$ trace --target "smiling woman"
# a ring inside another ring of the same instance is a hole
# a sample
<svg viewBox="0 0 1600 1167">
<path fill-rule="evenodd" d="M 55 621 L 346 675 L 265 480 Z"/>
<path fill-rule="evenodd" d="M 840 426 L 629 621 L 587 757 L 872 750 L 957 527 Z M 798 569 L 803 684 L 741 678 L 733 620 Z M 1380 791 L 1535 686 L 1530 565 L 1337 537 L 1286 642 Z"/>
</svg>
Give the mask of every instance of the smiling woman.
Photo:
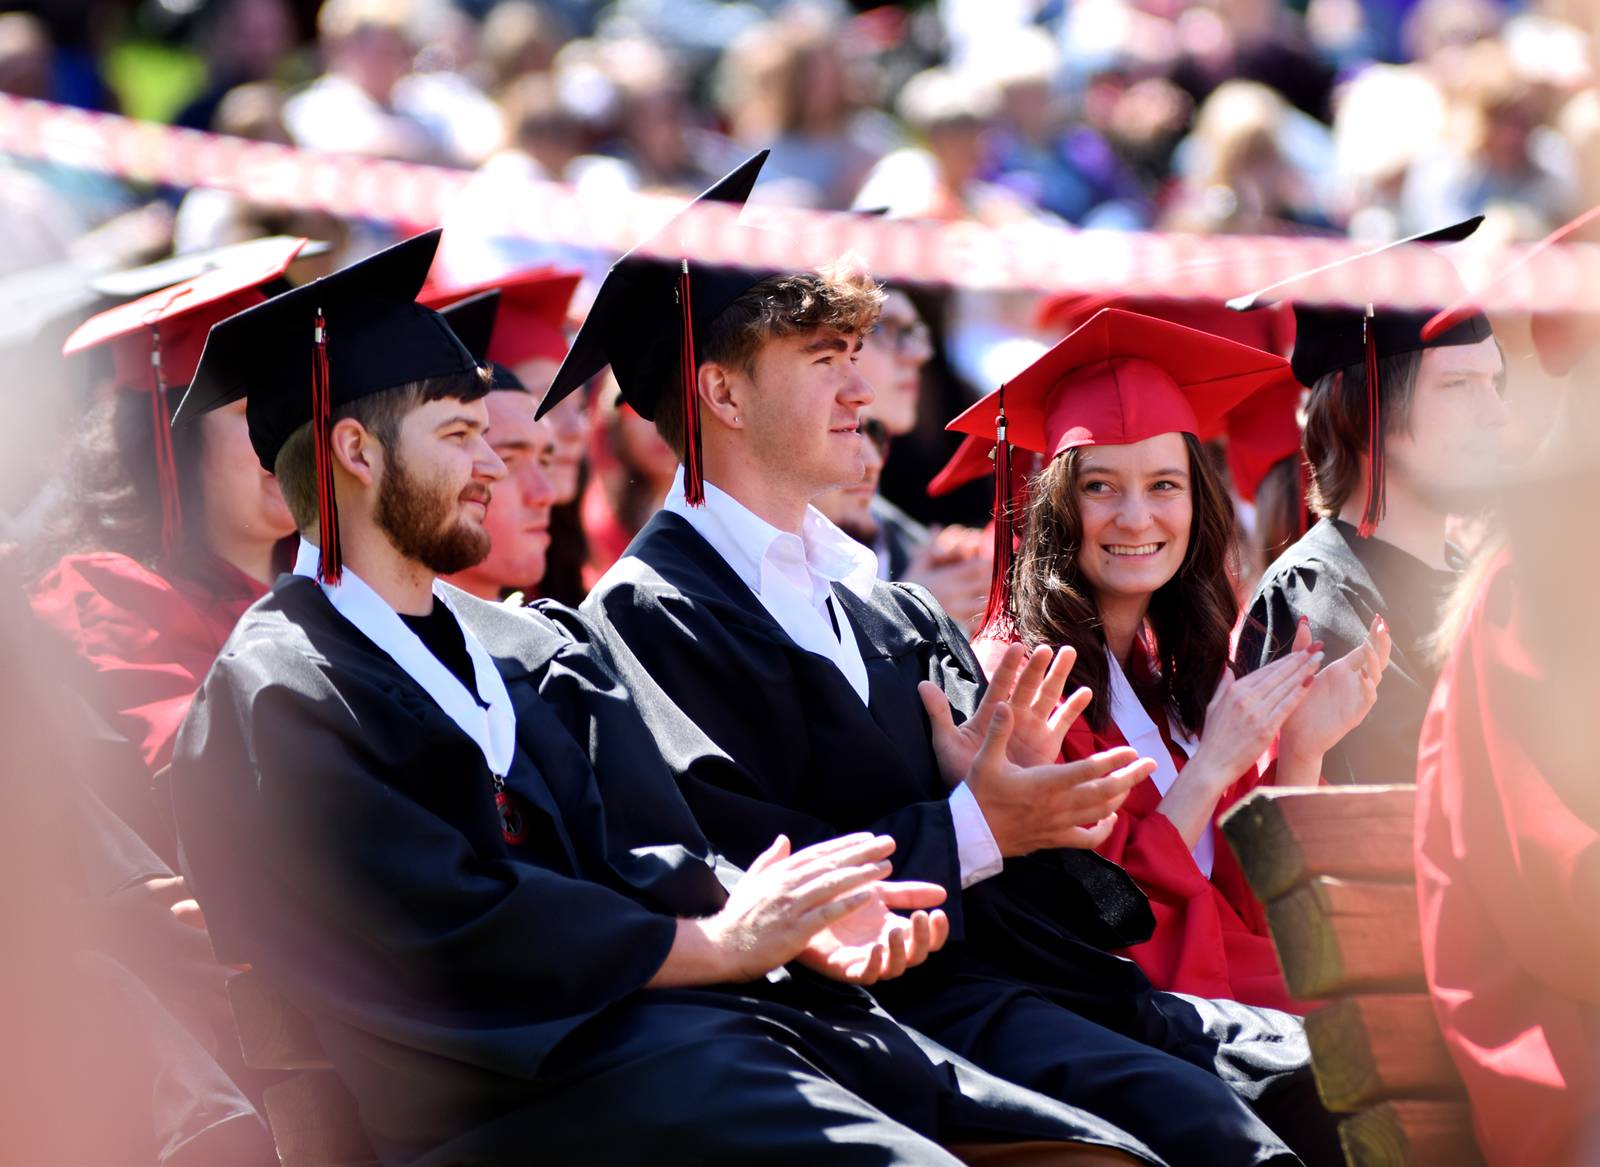
<svg viewBox="0 0 1600 1167">
<path fill-rule="evenodd" d="M 1010 642 L 1074 650 L 1071 683 L 1091 691 L 1085 717 L 1068 732 L 1061 753 L 1070 761 L 1128 745 L 1154 761 L 1154 772 L 1133 789 L 1098 851 L 1123 866 L 1148 895 L 1158 923 L 1153 938 L 1128 952 L 1160 988 L 1292 1010 L 1263 916 L 1230 853 L 1215 844 L 1215 817 L 1260 783 L 1315 783 L 1322 753 L 1371 707 L 1386 635 L 1320 673 L 1321 649 L 1304 633 L 1283 662 L 1237 683 L 1229 663 L 1229 638 L 1238 613 L 1233 581 L 1234 518 L 1228 495 L 1201 452 L 1200 439 L 1220 429 L 1225 415 L 1252 395 L 1280 384 L 1289 375 L 1286 362 L 1272 354 L 1138 314 L 1106 309 L 1011 382 L 964 414 L 952 428 L 998 436 L 994 417 L 1005 415 L 1009 441 L 1048 459 L 1032 481 L 1008 602 L 977 647 L 991 668 Z M 1256 761 L 1277 746 L 1277 760 L 1262 770 Z"/>
</svg>

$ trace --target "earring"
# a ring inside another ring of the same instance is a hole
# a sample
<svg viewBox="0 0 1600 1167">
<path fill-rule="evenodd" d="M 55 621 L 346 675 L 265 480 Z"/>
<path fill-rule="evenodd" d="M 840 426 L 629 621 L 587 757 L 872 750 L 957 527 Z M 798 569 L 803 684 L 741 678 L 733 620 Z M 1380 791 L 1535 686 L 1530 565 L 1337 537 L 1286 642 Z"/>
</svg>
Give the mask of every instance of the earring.
<svg viewBox="0 0 1600 1167">
<path fill-rule="evenodd" d="M 737 414 L 733 420 L 736 424 L 741 422 L 742 418 Z"/>
</svg>

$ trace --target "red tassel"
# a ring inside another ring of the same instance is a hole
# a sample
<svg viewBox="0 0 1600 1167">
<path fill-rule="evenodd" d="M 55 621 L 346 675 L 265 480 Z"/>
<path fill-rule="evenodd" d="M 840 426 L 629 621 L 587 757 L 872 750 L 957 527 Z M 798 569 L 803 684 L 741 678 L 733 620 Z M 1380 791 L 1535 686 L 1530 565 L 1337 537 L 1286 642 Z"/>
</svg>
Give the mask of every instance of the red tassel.
<svg viewBox="0 0 1600 1167">
<path fill-rule="evenodd" d="M 169 556 L 175 551 L 181 536 L 182 520 L 177 471 L 171 432 L 171 416 L 162 365 L 159 328 L 152 326 L 151 366 L 152 370 L 151 400 L 153 444 L 158 495 L 162 514 L 161 545 L 163 557 Z"/>
<path fill-rule="evenodd" d="M 694 344 L 688 261 L 682 260 L 678 285 L 678 292 L 683 340 L 681 351 L 681 382 L 684 437 L 685 499 L 689 506 L 700 506 L 704 504 L 701 422 L 697 386 L 697 364 Z"/>
<path fill-rule="evenodd" d="M 318 580 L 336 586 L 342 577 L 342 561 L 332 467 L 333 459 L 331 444 L 331 392 L 327 346 L 327 332 L 325 319 L 319 307 L 315 321 L 312 378 L 312 416 L 315 469 L 318 494 L 318 521 L 321 546 Z"/>
<path fill-rule="evenodd" d="M 995 474 L 993 519 L 994 529 L 993 562 L 991 584 L 983 620 L 985 634 L 1001 640 L 1011 639 L 1016 631 L 1011 602 L 1011 580 L 1014 549 L 1011 450 L 1007 436 L 1007 422 L 1004 410 L 1004 389 L 1002 385 L 997 396 L 999 411 L 996 419 Z"/>
<path fill-rule="evenodd" d="M 1365 350 L 1365 364 L 1369 430 L 1368 454 L 1369 466 L 1367 481 L 1368 493 L 1366 505 L 1357 533 L 1364 538 L 1371 537 L 1384 516 L 1385 506 L 1385 464 L 1381 400 L 1373 310 L 1369 304 L 1363 323 Z"/>
</svg>

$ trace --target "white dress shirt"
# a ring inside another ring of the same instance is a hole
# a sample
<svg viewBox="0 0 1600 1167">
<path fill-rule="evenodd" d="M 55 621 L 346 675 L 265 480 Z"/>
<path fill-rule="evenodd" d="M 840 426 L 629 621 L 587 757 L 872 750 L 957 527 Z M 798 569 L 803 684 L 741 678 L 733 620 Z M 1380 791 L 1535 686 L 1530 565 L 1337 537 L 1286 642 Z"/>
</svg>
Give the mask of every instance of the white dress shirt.
<svg viewBox="0 0 1600 1167">
<path fill-rule="evenodd" d="M 834 662 L 864 705 L 870 701 L 866 670 L 855 632 L 845 610 L 833 600 L 833 584 L 838 583 L 863 600 L 869 599 L 878 578 L 878 556 L 842 531 L 814 507 L 808 507 L 799 535 L 774 527 L 710 481 L 704 482 L 705 502 L 702 507 L 689 507 L 684 495 L 684 474 L 681 466 L 662 508 L 686 521 L 735 572 L 793 641 L 801 648 Z M 1004 861 L 974 796 L 963 781 L 948 798 L 956 835 L 963 888 L 1000 872 Z"/>
</svg>

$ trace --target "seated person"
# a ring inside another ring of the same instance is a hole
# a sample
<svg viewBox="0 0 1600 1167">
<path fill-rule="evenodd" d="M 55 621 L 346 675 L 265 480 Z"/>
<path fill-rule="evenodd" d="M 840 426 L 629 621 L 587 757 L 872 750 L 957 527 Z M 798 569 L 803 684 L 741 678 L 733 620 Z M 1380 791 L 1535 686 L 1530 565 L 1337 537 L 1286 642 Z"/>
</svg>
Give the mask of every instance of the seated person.
<svg viewBox="0 0 1600 1167">
<path fill-rule="evenodd" d="M 413 302 L 438 242 L 433 231 L 217 325 L 178 422 L 244 394 L 256 456 L 276 469 L 304 540 L 295 568 L 241 618 L 185 722 L 174 759 L 174 795 L 187 868 L 222 959 L 251 962 L 309 1015 L 385 1163 L 637 1163 L 658 1157 L 703 1163 L 957 1164 L 934 1140 L 1085 1142 L 1101 1162 L 1159 1161 L 1102 1123 L 989 1077 L 896 1027 L 855 985 L 898 974 L 944 942 L 940 888 L 884 882 L 894 842 L 864 832 L 793 853 L 779 837 L 729 890 L 633 705 L 569 610 L 523 611 L 476 600 L 438 581 L 486 553 L 485 514 L 502 467 L 485 440 L 487 377 L 435 313 Z M 721 763 L 682 724 L 665 747 L 713 768 Z"/>
<path fill-rule="evenodd" d="M 109 345 L 113 371 L 111 394 L 91 413 L 71 457 L 71 507 L 48 550 L 49 568 L 31 589 L 31 606 L 54 646 L 72 659 L 74 683 L 98 719 L 135 746 L 145 774 L 135 790 L 112 789 L 98 781 L 94 789 L 169 865 L 177 863 L 166 793 L 148 779 L 168 764 L 176 731 L 201 680 L 240 614 L 261 595 L 281 568 L 277 548 L 295 529 L 274 479 L 250 460 L 243 403 L 233 403 L 180 435 L 169 431 L 171 411 L 194 372 L 210 325 L 267 297 L 260 288 L 281 278 L 306 240 L 286 239 L 237 249 L 214 270 L 90 318 L 67 342 L 68 355 Z"/>
<path fill-rule="evenodd" d="M 685 462 L 668 502 L 585 602 L 629 685 L 657 685 L 737 766 L 711 775 L 679 771 L 682 788 L 710 840 L 737 862 L 753 859 L 773 830 L 810 843 L 846 830 L 873 829 L 897 838 L 898 871 L 946 887 L 952 947 L 879 994 L 894 1015 L 995 1073 L 1088 1110 L 1177 1163 L 1334 1161 L 1339 1152 L 1329 1119 L 1314 1096 L 1301 1024 L 1284 1013 L 1156 993 L 1137 966 L 1106 951 L 1146 940 L 1154 923 L 1145 897 L 1123 871 L 1092 853 L 1097 828 L 1155 765 L 1126 747 L 1057 765 L 1070 712 L 1056 712 L 1063 675 L 1010 704 L 1020 661 L 988 688 L 964 634 L 921 587 L 879 581 L 873 556 L 810 507 L 812 499 L 862 478 L 865 458 L 858 418 L 874 397 L 851 358 L 878 311 L 877 285 L 859 271 L 833 270 L 765 275 L 628 255 L 613 268 L 546 402 L 574 390 L 608 361 L 634 409 L 651 418 Z M 756 159 L 712 190 L 712 197 L 741 199 L 755 179 Z M 690 292 L 689 336 L 676 302 L 679 290 Z M 671 226 L 652 251 L 672 246 Z"/>
<path fill-rule="evenodd" d="M 1236 683 L 1227 656 L 1238 609 L 1230 571 L 1235 527 L 1229 496 L 1199 443 L 1237 405 L 1289 377 L 1283 358 L 1200 331 L 1112 308 L 1094 316 L 1024 371 L 952 422 L 951 429 L 995 440 L 997 415 L 1005 415 L 1006 442 L 1048 459 L 1029 483 L 1016 567 L 995 580 L 992 619 L 977 647 L 979 658 L 996 667 L 1008 645 L 1068 647 L 1069 684 L 1092 692 L 1085 714 L 1066 733 L 1062 757 L 1075 759 L 1127 745 L 1156 760 L 1156 770 L 1130 794 L 1097 850 L 1126 869 L 1150 898 L 1157 920 L 1153 938 L 1127 951 L 1159 988 L 1292 1010 L 1265 917 L 1230 850 L 1218 843 L 1214 822 L 1222 812 L 1261 783 L 1316 784 L 1324 751 L 1371 707 L 1388 639 L 1378 616 L 1371 641 L 1319 673 L 1323 653 L 1302 630 L 1300 646 L 1282 660 Z M 1010 542 L 1013 508 L 1003 501 L 998 514 Z M 1277 761 L 1263 770 L 1256 767 L 1277 736 Z"/>
<path fill-rule="evenodd" d="M 1311 477 L 1310 504 L 1321 519 L 1270 566 L 1253 592 L 1239 636 L 1236 661 L 1247 673 L 1289 652 L 1302 621 L 1335 658 L 1360 645 L 1376 615 L 1383 615 L 1394 644 L 1373 712 L 1325 755 L 1322 776 L 1330 783 L 1408 782 L 1415 771 L 1418 735 L 1437 669 L 1423 643 L 1436 626 L 1441 605 L 1458 580 L 1446 538 L 1450 496 L 1493 459 L 1507 417 L 1503 400 L 1504 362 L 1486 316 L 1476 312 L 1426 340 L 1420 333 L 1432 312 L 1382 309 L 1367 317 L 1361 310 L 1294 305 L 1297 330 L 1291 364 L 1296 378 L 1312 391 L 1305 407 L 1305 446 Z M 1423 239 L 1462 239 L 1479 221 L 1472 220 Z M 1445 257 L 1439 281 L 1459 285 Z M 1385 262 L 1381 249 L 1351 262 Z M 1262 301 L 1259 294 L 1232 302 L 1242 307 Z"/>
<path fill-rule="evenodd" d="M 1467 1088 L 1477 1142 L 1489 1167 L 1579 1167 L 1600 1157 L 1600 925 L 1593 908 L 1600 891 L 1600 807 L 1593 762 L 1600 749 L 1600 696 L 1592 663 L 1600 646 L 1600 626 L 1588 615 L 1600 557 L 1595 540 L 1584 537 L 1600 475 L 1593 314 L 1539 314 L 1531 329 L 1545 374 L 1569 379 L 1556 425 L 1530 457 L 1514 459 L 1504 470 L 1481 466 L 1471 504 L 1493 506 L 1497 531 L 1464 576 L 1437 643 L 1445 655 L 1421 734 L 1417 775 L 1416 860 L 1424 966 L 1444 1040 Z M 1513 401 L 1536 393 L 1541 375 L 1530 363 L 1516 366 Z"/>
<path fill-rule="evenodd" d="M 534 596 L 545 571 L 555 493 L 551 477 L 556 448 L 550 423 L 535 419 L 536 400 L 513 370 L 489 357 L 490 337 L 497 326 L 497 309 L 503 309 L 503 295 L 497 291 L 479 294 L 442 310 L 441 314 L 472 355 L 491 370 L 492 387 L 483 400 L 489 419 L 488 442 L 505 467 L 505 477 L 497 484 L 484 524 L 490 540 L 488 554 L 478 563 L 448 577 L 450 584 L 483 599 L 497 601 L 513 593 Z"/>
</svg>

